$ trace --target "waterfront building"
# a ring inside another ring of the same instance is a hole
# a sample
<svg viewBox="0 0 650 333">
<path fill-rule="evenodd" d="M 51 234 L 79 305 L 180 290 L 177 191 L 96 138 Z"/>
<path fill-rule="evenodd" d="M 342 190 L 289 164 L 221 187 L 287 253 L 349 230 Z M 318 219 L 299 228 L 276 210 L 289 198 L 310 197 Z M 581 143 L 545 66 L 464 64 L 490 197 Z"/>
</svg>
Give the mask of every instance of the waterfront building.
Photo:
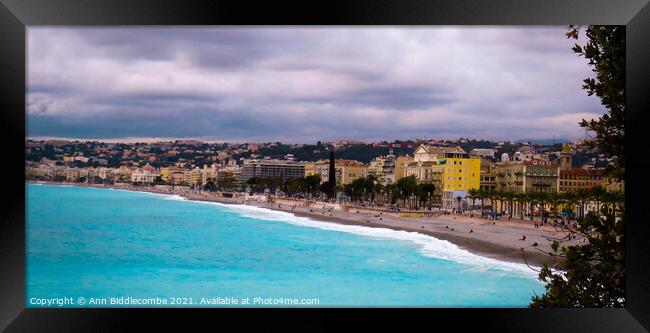
<svg viewBox="0 0 650 333">
<path fill-rule="evenodd" d="M 238 184 L 240 184 L 244 181 L 241 180 L 242 178 L 243 167 L 232 166 L 228 166 L 218 170 L 217 175 L 216 181 L 219 182 L 220 179 L 225 179 L 223 178 L 232 179 Z"/>
<path fill-rule="evenodd" d="M 413 158 L 407 155 L 405 156 L 397 156 L 395 160 L 394 174 L 393 178 L 394 178 L 393 182 L 397 182 L 400 179 L 406 176 L 406 169 L 409 163 L 413 162 Z"/>
<path fill-rule="evenodd" d="M 480 158 L 472 158 L 460 147 L 439 147 L 422 144 L 415 150 L 413 161 L 407 165 L 407 170 L 410 166 L 410 174 L 421 172 L 426 173 L 431 166 L 423 167 L 421 171 L 417 171 L 417 166 L 412 162 L 433 162 L 442 167 L 443 171 L 442 180 L 442 190 L 447 191 L 477 189 L 480 187 Z"/>
<path fill-rule="evenodd" d="M 77 181 L 80 177 L 80 170 L 76 168 L 66 168 L 64 172 L 66 181 L 71 182 L 73 182 Z"/>
<path fill-rule="evenodd" d="M 276 178 L 281 178 L 285 181 L 290 178 L 301 178 L 305 176 L 305 169 L 303 164 L 292 161 L 280 160 L 245 160 L 241 169 L 240 181 L 245 182 L 252 177 L 267 178 L 271 177 Z"/>
<path fill-rule="evenodd" d="M 52 169 L 52 179 L 55 180 L 61 180 L 66 178 L 65 172 L 66 168 L 62 167 L 57 167 Z"/>
<path fill-rule="evenodd" d="M 460 190 L 465 191 L 472 189 L 478 189 L 480 186 L 480 172 L 481 160 L 478 158 L 470 158 L 468 153 L 452 152 L 450 153 L 445 153 L 439 161 L 440 164 L 444 167 L 443 186 L 443 190 L 450 191 Z"/>
<path fill-rule="evenodd" d="M 499 163 L 495 165 L 496 179 L 496 189 L 501 191 L 518 193 L 541 192 L 559 192 L 559 165 L 552 162 L 538 159 L 534 159 L 530 161 L 506 162 Z"/>
<path fill-rule="evenodd" d="M 118 170 L 117 173 L 117 177 L 116 181 L 125 182 L 126 182 L 130 181 L 132 171 L 130 167 L 126 165 L 121 165 Z"/>
<path fill-rule="evenodd" d="M 366 177 L 368 173 L 368 165 L 355 160 L 335 159 L 336 185 L 344 185 L 352 183 L 353 179 Z M 330 172 L 329 161 L 323 161 L 315 163 L 315 168 L 321 177 L 321 183 L 328 181 Z"/>
<path fill-rule="evenodd" d="M 406 177 L 415 176 L 417 183 L 433 183 L 437 185 L 436 187 L 442 187 L 443 176 L 445 169 L 444 165 L 441 165 L 434 161 L 414 161 L 409 163 L 406 170 Z"/>
<path fill-rule="evenodd" d="M 176 186 L 179 185 L 187 185 L 185 176 L 185 172 L 183 170 L 177 169 L 171 173 L 171 181 L 172 185 Z"/>
<path fill-rule="evenodd" d="M 325 183 L 328 179 L 329 173 L 329 161 L 325 160 L 320 160 L 314 163 L 314 168 L 315 174 L 316 174 L 320 175 L 321 183 Z"/>
<path fill-rule="evenodd" d="M 406 177 L 414 176 L 418 184 L 426 183 L 430 183 L 434 185 L 434 193 L 430 193 L 434 202 L 440 202 L 443 192 L 444 185 L 443 178 L 444 178 L 445 166 L 433 161 L 414 161 L 409 163 L 406 169 Z"/>
<path fill-rule="evenodd" d="M 603 171 L 598 169 L 571 168 L 567 170 L 560 170 L 560 192 L 575 192 L 580 189 L 589 189 L 594 187 L 603 185 Z"/>
<path fill-rule="evenodd" d="M 101 167 L 98 169 L 97 176 L 103 180 L 109 179 L 113 179 L 114 174 L 114 170 L 110 168 L 105 167 Z"/>
<path fill-rule="evenodd" d="M 49 179 L 54 179 L 57 168 L 56 168 L 47 164 L 41 163 L 35 167 L 30 167 L 26 168 L 26 178 Z"/>
<path fill-rule="evenodd" d="M 344 185 L 352 183 L 355 179 L 359 178 L 363 178 L 367 176 L 368 165 L 358 161 L 352 160 L 338 159 L 335 164 L 336 170 L 336 181 L 337 185 Z"/>
<path fill-rule="evenodd" d="M 480 189 L 487 191 L 495 191 L 497 187 L 496 177 L 497 177 L 495 165 L 489 161 L 481 158 L 480 167 Z"/>
<path fill-rule="evenodd" d="M 603 171 L 598 169 L 573 168 L 572 161 L 572 153 L 568 144 L 564 144 L 560 156 L 560 175 L 559 186 L 560 192 L 575 192 L 581 189 L 589 189 L 594 187 L 603 185 Z"/>
<path fill-rule="evenodd" d="M 153 167 L 147 163 L 144 167 L 133 170 L 131 174 L 131 182 L 140 183 L 153 183 L 160 174 Z"/>
<path fill-rule="evenodd" d="M 203 169 L 201 173 L 202 175 L 202 180 L 201 185 L 206 185 L 209 181 L 216 182 L 216 181 L 218 169 L 218 165 L 213 163 L 209 168 L 207 164 L 205 164 Z"/>
<path fill-rule="evenodd" d="M 184 172 L 184 183 L 190 186 L 194 186 L 201 185 L 202 183 L 203 178 L 203 174 L 200 168 L 196 167 L 194 169 L 188 170 Z"/>
<path fill-rule="evenodd" d="M 383 156 L 377 157 L 371 161 L 369 165 L 367 170 L 367 174 L 375 176 L 383 185 L 387 185 L 392 184 L 395 180 L 395 176 L 396 158 L 393 154 L 388 156 Z"/>
<path fill-rule="evenodd" d="M 307 162 L 303 163 L 304 167 L 304 175 L 305 177 L 315 175 L 319 173 L 318 169 L 316 168 L 316 164 L 325 162 L 327 161 L 322 160 L 321 161 L 315 162 Z"/>
<path fill-rule="evenodd" d="M 177 167 L 171 166 L 167 166 L 169 167 L 164 167 L 160 168 L 160 172 L 161 180 L 165 183 L 169 184 L 173 183 L 172 177 L 174 172 L 178 171 Z"/>
</svg>

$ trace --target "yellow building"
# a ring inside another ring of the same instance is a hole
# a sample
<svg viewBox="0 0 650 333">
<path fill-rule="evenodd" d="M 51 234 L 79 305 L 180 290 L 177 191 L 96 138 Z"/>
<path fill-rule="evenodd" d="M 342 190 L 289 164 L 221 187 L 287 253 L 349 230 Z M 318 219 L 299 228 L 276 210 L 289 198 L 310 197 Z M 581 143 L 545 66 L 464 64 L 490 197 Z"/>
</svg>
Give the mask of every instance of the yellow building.
<svg viewBox="0 0 650 333">
<path fill-rule="evenodd" d="M 438 162 L 444 167 L 443 180 L 443 189 L 447 191 L 479 189 L 480 185 L 480 176 L 481 162 L 480 158 L 475 158 L 459 157 L 460 154 L 452 153 L 446 156 L 455 156 L 453 157 L 445 157 Z"/>
<path fill-rule="evenodd" d="M 368 165 L 364 164 L 361 162 L 353 160 L 345 160 L 341 159 L 336 161 L 336 168 L 337 176 L 336 174 L 337 184 L 345 185 L 352 183 L 355 179 L 359 178 L 363 178 L 367 176 Z"/>
<path fill-rule="evenodd" d="M 384 174 L 384 166 L 386 163 L 386 158 L 382 157 L 377 157 L 370 161 L 370 163 L 368 169 L 368 175 L 373 175 L 380 179 L 383 174 Z"/>
<path fill-rule="evenodd" d="M 442 167 L 443 171 L 442 180 L 444 191 L 451 191 L 477 189 L 480 187 L 480 180 L 481 162 L 480 158 L 471 158 L 460 146 L 450 147 L 441 147 L 422 144 L 415 150 L 413 161 L 417 163 L 432 162 Z"/>
<path fill-rule="evenodd" d="M 178 170 L 171 173 L 171 181 L 173 185 L 187 185 L 185 182 L 185 172 L 181 170 Z"/>
<path fill-rule="evenodd" d="M 203 176 L 201 171 L 202 170 L 197 167 L 196 168 L 191 170 L 185 171 L 184 176 L 184 180 L 185 184 L 187 184 L 191 186 L 194 185 L 200 185 L 202 184 Z"/>
<path fill-rule="evenodd" d="M 166 183 L 172 183 L 173 181 L 172 176 L 175 171 L 177 171 L 177 169 L 173 167 L 162 167 L 160 170 L 160 172 L 161 180 Z"/>
<path fill-rule="evenodd" d="M 319 173 L 318 169 L 316 168 L 316 164 L 319 162 L 306 162 L 305 164 L 304 162 L 305 177 L 315 175 Z"/>
<path fill-rule="evenodd" d="M 130 181 L 131 177 L 132 169 L 125 165 L 121 165 L 118 170 L 117 173 L 117 181 L 127 182 Z"/>
<path fill-rule="evenodd" d="M 240 167 L 233 166 L 229 166 L 219 170 L 217 174 L 217 180 L 216 178 L 217 183 L 221 183 L 223 181 L 228 179 L 232 180 L 233 184 L 237 185 L 242 183 L 241 178 L 242 168 Z"/>
<path fill-rule="evenodd" d="M 400 179 L 406 177 L 406 171 L 409 163 L 413 162 L 413 158 L 408 156 L 398 156 L 396 159 L 395 163 L 394 174 L 394 180 L 395 182 Z"/>
</svg>

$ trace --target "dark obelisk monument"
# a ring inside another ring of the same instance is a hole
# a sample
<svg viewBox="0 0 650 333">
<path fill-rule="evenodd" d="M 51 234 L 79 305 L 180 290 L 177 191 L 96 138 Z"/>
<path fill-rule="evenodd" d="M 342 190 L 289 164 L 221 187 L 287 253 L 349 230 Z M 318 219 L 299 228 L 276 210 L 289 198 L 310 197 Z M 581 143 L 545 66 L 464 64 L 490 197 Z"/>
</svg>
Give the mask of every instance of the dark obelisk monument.
<svg viewBox="0 0 650 333">
<path fill-rule="evenodd" d="M 328 192 L 327 194 L 329 198 L 333 198 L 335 194 L 334 192 L 334 188 L 336 185 L 336 179 L 335 158 L 334 153 L 332 150 L 330 153 L 329 169 L 328 186 Z"/>
</svg>

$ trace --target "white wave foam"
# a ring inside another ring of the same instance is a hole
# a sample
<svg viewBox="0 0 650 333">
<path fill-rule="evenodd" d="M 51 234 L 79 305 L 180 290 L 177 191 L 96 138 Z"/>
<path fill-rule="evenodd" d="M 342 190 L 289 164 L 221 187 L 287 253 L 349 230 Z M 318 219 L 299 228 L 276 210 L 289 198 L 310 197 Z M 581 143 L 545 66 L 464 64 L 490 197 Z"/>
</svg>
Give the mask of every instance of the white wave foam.
<svg viewBox="0 0 650 333">
<path fill-rule="evenodd" d="M 184 201 L 188 201 L 186 198 L 179 195 L 173 194 L 168 194 L 154 193 L 150 193 L 152 194 L 156 194 L 162 198 L 164 200 Z"/>
<path fill-rule="evenodd" d="M 247 205 L 229 205 L 213 203 L 234 210 L 245 216 L 252 218 L 284 222 L 299 226 L 351 233 L 363 236 L 412 242 L 420 246 L 420 253 L 426 256 L 449 260 L 469 265 L 475 270 L 481 270 L 494 269 L 523 274 L 527 276 L 537 276 L 536 272 L 524 264 L 508 262 L 480 256 L 460 248 L 451 242 L 420 233 L 381 228 L 339 224 L 335 223 L 320 221 L 305 217 L 298 217 L 291 213 L 272 210 L 265 208 Z"/>
</svg>

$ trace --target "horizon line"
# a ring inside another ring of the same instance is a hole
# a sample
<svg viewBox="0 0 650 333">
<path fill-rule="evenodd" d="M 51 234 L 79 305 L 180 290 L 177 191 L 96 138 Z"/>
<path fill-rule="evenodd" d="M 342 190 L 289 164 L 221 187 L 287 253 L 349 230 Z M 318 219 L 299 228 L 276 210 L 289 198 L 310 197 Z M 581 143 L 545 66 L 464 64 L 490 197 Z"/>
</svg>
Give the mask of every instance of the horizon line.
<svg viewBox="0 0 650 333">
<path fill-rule="evenodd" d="M 115 143 L 149 143 L 164 142 L 185 141 L 197 141 L 210 144 L 221 143 L 235 143 L 239 144 L 246 143 L 273 143 L 278 142 L 286 144 L 310 144 L 307 142 L 284 142 L 276 140 L 263 141 L 259 141 L 235 139 L 233 141 L 212 139 L 203 137 L 134 137 L 112 138 L 80 138 L 68 137 L 46 136 L 37 136 L 31 137 L 27 136 L 24 140 L 41 141 L 65 141 Z M 545 141 L 556 141 L 556 143 L 583 141 L 579 139 L 572 139 L 567 137 L 559 138 L 537 138 L 511 139 L 475 138 L 463 137 L 453 139 L 445 138 L 421 138 L 399 139 L 366 140 L 358 139 L 347 139 L 317 140 L 313 143 L 320 142 L 326 143 L 336 141 L 343 141 L 362 142 L 366 144 L 385 142 L 391 143 L 395 141 L 457 141 L 464 139 L 480 141 L 499 142 L 513 142 L 518 143 L 522 142 Z"/>
</svg>

